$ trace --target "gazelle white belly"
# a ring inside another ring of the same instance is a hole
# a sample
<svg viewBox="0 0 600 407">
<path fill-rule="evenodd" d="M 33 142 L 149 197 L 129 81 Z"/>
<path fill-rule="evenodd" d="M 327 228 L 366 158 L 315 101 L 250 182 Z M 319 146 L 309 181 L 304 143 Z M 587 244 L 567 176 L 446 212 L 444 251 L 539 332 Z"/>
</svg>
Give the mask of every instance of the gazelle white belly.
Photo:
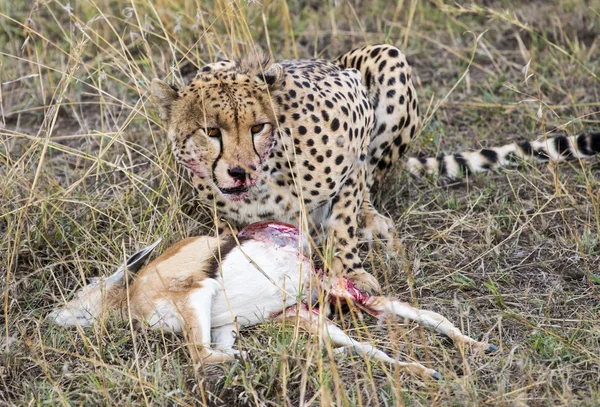
<svg viewBox="0 0 600 407">
<path fill-rule="evenodd" d="M 243 243 L 241 248 L 234 248 L 226 257 L 222 265 L 221 275 L 218 279 L 221 284 L 221 290 L 215 294 L 212 305 L 211 324 L 213 328 L 231 324 L 236 320 L 240 328 L 257 324 L 281 312 L 287 307 L 296 303 L 300 300 L 305 281 L 310 276 L 311 270 L 309 260 L 299 258 L 297 248 L 286 246 L 278 247 L 271 242 L 265 242 L 252 240 Z"/>
</svg>

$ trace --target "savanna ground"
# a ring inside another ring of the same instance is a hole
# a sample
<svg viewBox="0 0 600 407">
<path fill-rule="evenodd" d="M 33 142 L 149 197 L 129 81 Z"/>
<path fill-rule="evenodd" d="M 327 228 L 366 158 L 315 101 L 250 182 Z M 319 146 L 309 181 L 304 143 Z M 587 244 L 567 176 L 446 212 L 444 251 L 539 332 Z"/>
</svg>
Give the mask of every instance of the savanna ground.
<svg viewBox="0 0 600 407">
<path fill-rule="evenodd" d="M 223 57 L 238 57 L 255 42 L 276 58 L 333 57 L 360 45 L 387 42 L 403 48 L 411 62 L 426 123 L 411 153 L 436 154 L 524 139 L 558 127 L 572 133 L 597 128 L 600 117 L 600 4 L 595 1 L 486 1 L 478 5 L 437 1 L 258 1 L 199 0 L 186 2 L 133 0 L 47 1 L 0 1 L 0 284 L 0 405 L 338 405 L 342 406 L 399 405 L 513 406 L 600 405 L 600 244 L 600 168 L 597 159 L 557 166 L 526 166 L 454 183 L 415 179 L 402 172 L 391 174 L 378 196 L 378 205 L 394 219 L 406 253 L 388 258 L 378 248 L 365 255 L 367 268 L 376 272 L 387 292 L 440 312 L 475 338 L 487 338 L 501 349 L 496 355 L 473 355 L 408 322 L 383 323 L 367 318 L 351 334 L 374 342 L 399 358 L 420 360 L 439 370 L 445 379 L 433 383 L 386 366 L 345 355 L 332 360 L 311 338 L 271 324 L 242 332 L 238 345 L 250 353 L 241 361 L 205 369 L 196 380 L 182 339 L 167 333 L 133 329 L 110 319 L 88 331 L 57 329 L 43 321 L 52 305 L 69 297 L 83 278 L 109 273 L 126 255 L 162 236 L 166 243 L 210 230 L 210 210 L 190 201 L 189 187 L 176 166 L 146 91 L 154 76 L 184 84 L 201 64 Z"/>
</svg>

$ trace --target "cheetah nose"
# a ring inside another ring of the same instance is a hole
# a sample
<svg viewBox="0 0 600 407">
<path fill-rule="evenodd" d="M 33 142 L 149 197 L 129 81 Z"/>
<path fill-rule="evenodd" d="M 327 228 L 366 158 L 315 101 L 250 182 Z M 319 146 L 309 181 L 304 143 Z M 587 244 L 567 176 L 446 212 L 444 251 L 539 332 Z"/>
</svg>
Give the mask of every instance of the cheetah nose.
<svg viewBox="0 0 600 407">
<path fill-rule="evenodd" d="M 228 174 L 233 178 L 239 181 L 244 182 L 246 181 L 247 173 L 243 168 L 239 167 L 234 167 L 228 170 Z"/>
</svg>

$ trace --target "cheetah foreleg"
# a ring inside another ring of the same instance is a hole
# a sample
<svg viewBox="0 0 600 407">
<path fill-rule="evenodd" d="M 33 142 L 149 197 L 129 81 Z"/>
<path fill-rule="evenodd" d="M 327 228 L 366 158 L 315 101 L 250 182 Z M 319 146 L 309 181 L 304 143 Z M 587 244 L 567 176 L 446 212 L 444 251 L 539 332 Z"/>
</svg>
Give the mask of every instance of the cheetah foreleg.
<svg viewBox="0 0 600 407">
<path fill-rule="evenodd" d="M 332 262 L 330 274 L 337 277 L 346 276 L 364 290 L 370 292 L 380 292 L 380 286 L 376 278 L 364 270 L 358 251 L 358 217 L 364 194 L 365 182 L 365 171 L 362 167 L 348 178 L 340 190 L 332 206 L 330 214 L 326 222 L 329 235 L 333 239 L 335 252 Z"/>
<path fill-rule="evenodd" d="M 391 219 L 379 213 L 375 207 L 371 204 L 370 200 L 365 199 L 362 204 L 360 213 L 359 215 L 362 221 L 363 227 L 359 229 L 359 237 L 368 243 L 370 249 L 373 242 L 377 239 L 383 243 L 388 248 L 393 248 L 396 239 L 394 223 Z"/>
</svg>

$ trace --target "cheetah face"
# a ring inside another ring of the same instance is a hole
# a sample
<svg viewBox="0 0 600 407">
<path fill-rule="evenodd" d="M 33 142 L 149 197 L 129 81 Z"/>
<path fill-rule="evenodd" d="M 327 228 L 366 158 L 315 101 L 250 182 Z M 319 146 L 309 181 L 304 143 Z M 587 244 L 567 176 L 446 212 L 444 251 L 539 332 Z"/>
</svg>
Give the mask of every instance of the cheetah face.
<svg viewBox="0 0 600 407">
<path fill-rule="evenodd" d="M 154 80 L 152 84 L 153 99 L 158 104 L 161 117 L 168 124 L 168 135 L 171 140 L 174 154 L 178 162 L 200 177 L 210 179 L 217 191 L 230 200 L 237 201 L 247 198 L 256 184 L 261 180 L 260 171 L 263 163 L 268 157 L 274 143 L 277 113 L 269 95 L 272 86 L 281 74 L 281 67 L 276 65 L 275 69 L 265 70 L 263 74 L 256 76 L 234 70 L 202 74 L 185 88 L 180 91 L 175 90 L 159 80 Z M 278 75 L 275 80 L 272 75 Z"/>
</svg>

